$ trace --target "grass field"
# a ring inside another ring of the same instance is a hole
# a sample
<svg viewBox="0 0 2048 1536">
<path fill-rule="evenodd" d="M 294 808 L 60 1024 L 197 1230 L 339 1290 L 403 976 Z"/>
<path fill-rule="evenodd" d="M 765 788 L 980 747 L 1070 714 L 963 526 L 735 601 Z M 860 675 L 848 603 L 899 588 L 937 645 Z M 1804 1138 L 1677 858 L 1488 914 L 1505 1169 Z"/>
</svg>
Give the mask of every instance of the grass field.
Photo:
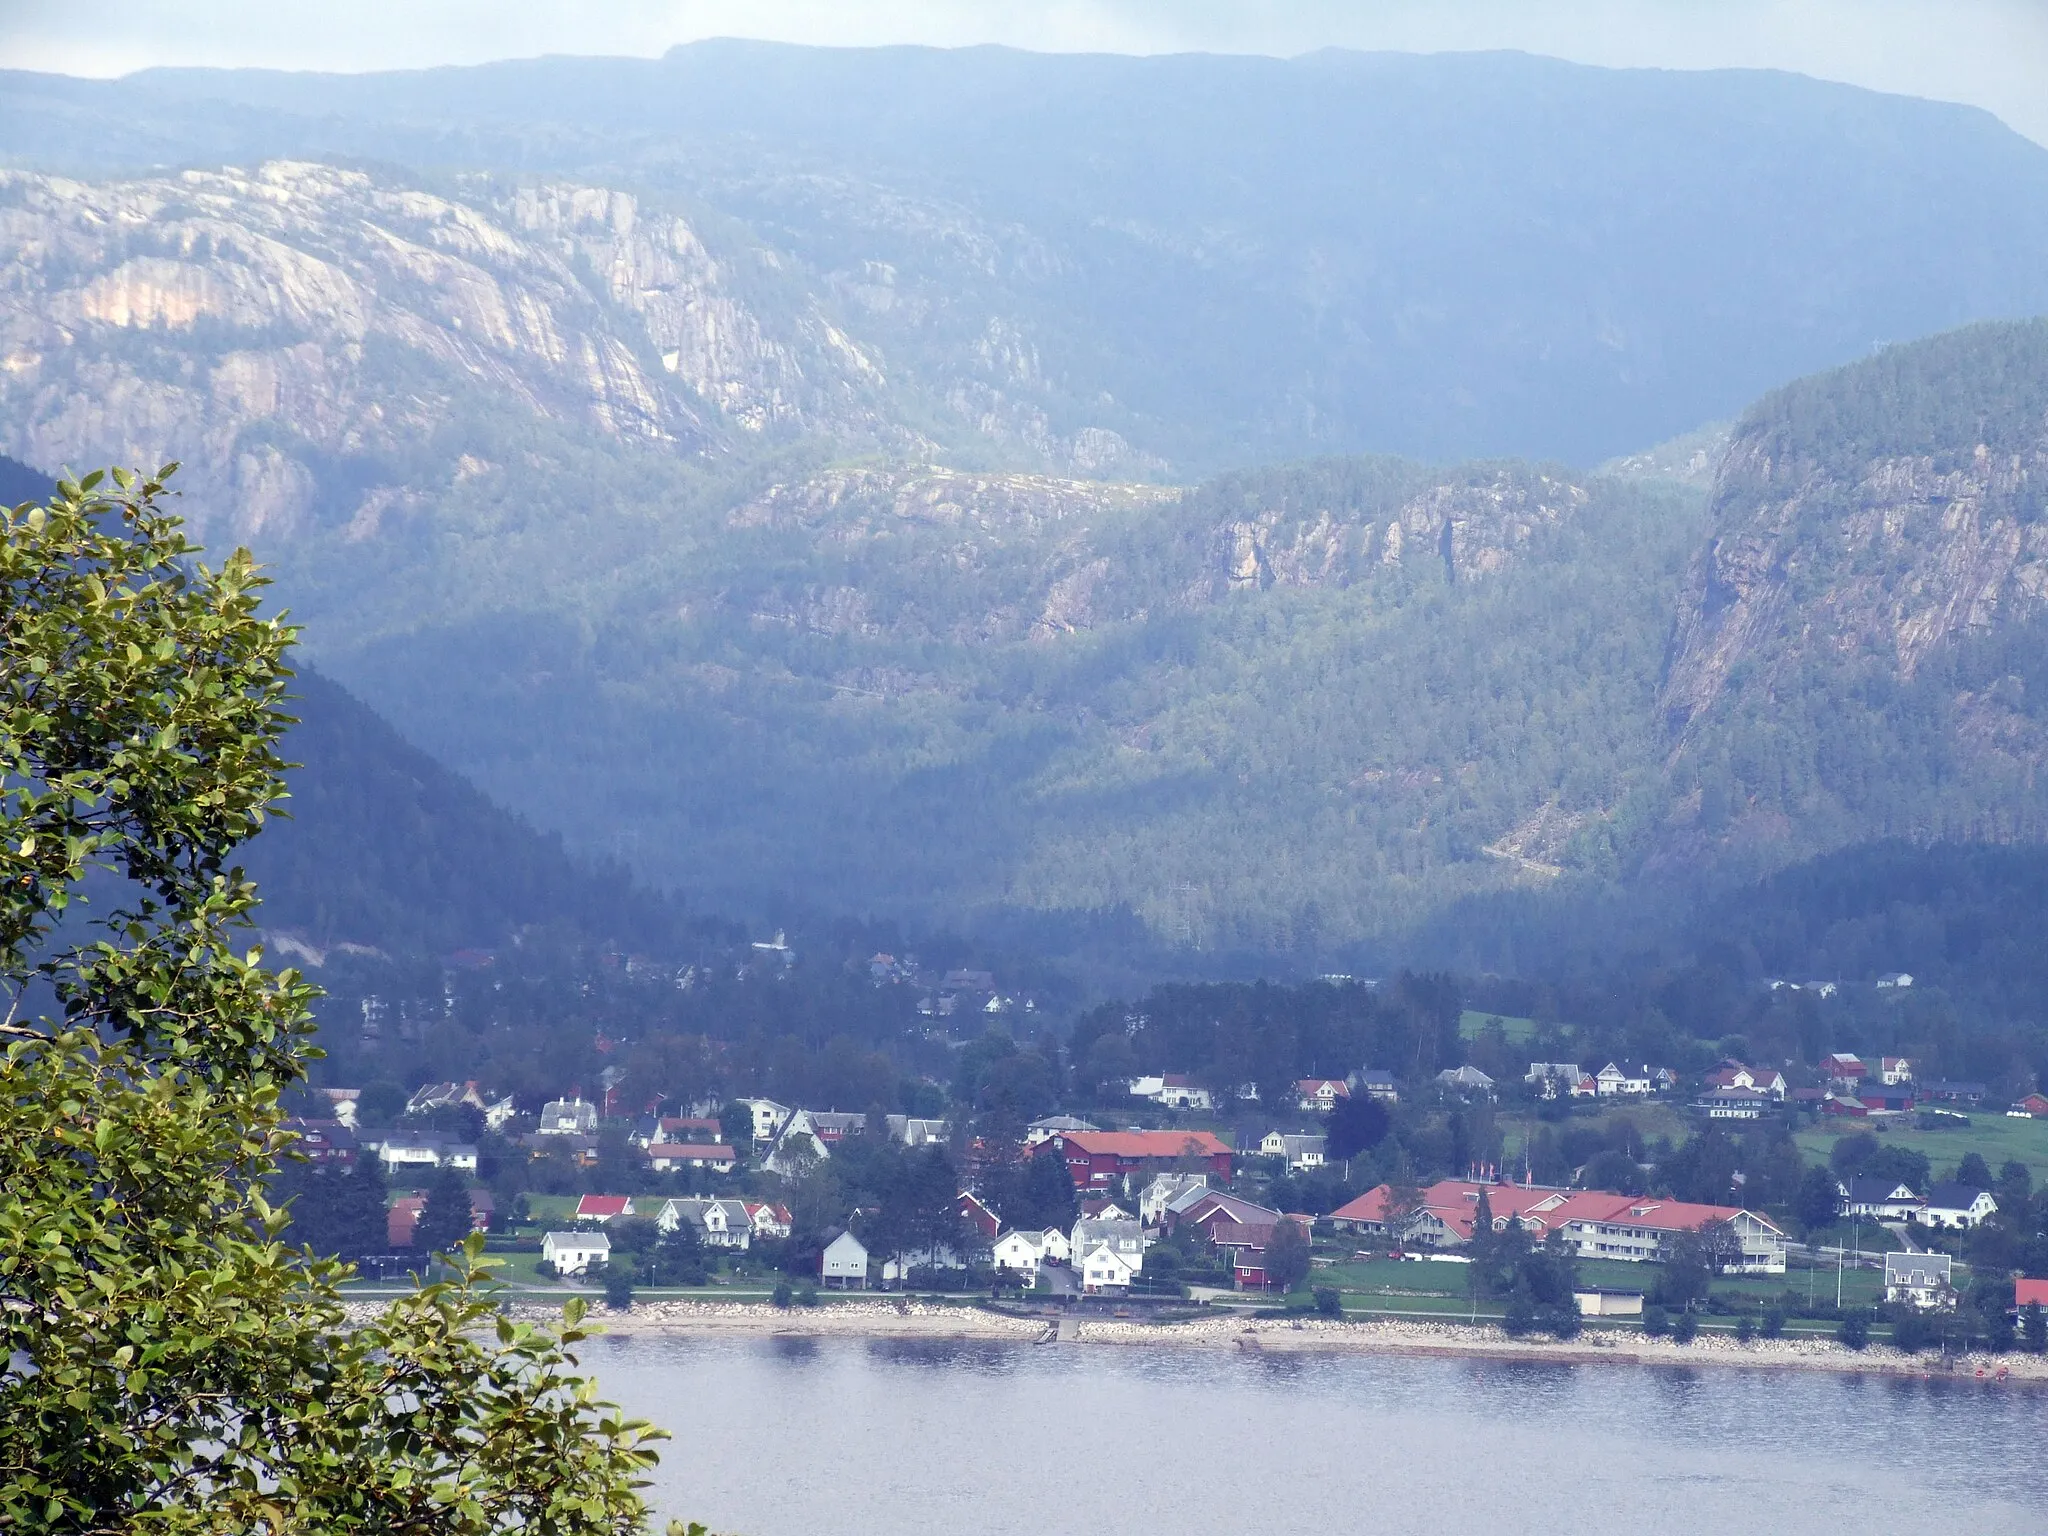
<svg viewBox="0 0 2048 1536">
<path fill-rule="evenodd" d="M 1882 1144 L 1899 1146 L 1928 1155 L 1937 1178 L 1945 1177 L 1969 1151 L 1980 1153 L 1995 1174 L 2004 1162 L 2013 1159 L 2031 1167 L 2038 1180 L 2048 1176 L 2048 1121 L 2007 1116 L 2000 1110 L 1972 1112 L 1970 1126 L 1928 1132 L 1902 1124 L 1883 1126 L 1854 1121 L 1839 1121 L 1797 1133 L 1796 1139 L 1807 1158 L 1826 1161 L 1836 1138 L 1864 1130 L 1876 1132 Z"/>
<path fill-rule="evenodd" d="M 1532 1019 L 1466 1010 L 1461 1015 L 1459 1030 L 1461 1037 L 1468 1040 L 1476 1039 L 1493 1024 L 1500 1025 L 1507 1041 L 1513 1044 L 1525 1043 L 1534 1037 L 1537 1026 Z"/>
</svg>

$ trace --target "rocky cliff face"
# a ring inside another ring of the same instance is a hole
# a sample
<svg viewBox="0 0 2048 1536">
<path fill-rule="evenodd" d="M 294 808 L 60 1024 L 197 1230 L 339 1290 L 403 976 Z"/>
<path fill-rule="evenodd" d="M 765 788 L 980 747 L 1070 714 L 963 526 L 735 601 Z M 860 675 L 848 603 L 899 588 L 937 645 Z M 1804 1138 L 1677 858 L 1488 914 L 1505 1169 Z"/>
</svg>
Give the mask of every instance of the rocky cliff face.
<svg viewBox="0 0 2048 1536">
<path fill-rule="evenodd" d="M 692 222 L 609 187 L 466 177 L 438 190 L 322 164 L 276 160 L 247 172 L 227 168 L 100 184 L 0 172 L 0 450 L 48 467 L 184 461 L 190 509 L 203 537 L 288 541 L 317 525 L 372 538 L 395 512 L 417 510 L 496 452 L 529 450 L 527 427 L 544 423 L 574 438 L 717 462 L 746 455 L 752 442 L 819 435 L 840 448 L 926 461 L 942 453 L 927 427 L 996 452 L 1093 472 L 1158 468 L 1104 427 L 1060 433 L 1025 396 L 1042 383 L 1028 339 L 993 315 L 947 379 L 907 380 L 855 326 L 884 314 L 900 328 L 888 271 L 850 289 L 725 224 L 714 243 Z"/>
<path fill-rule="evenodd" d="M 1768 432 L 1751 431 L 1732 446 L 1715 491 L 1713 537 L 1694 559 L 1680 602 L 1664 704 L 1674 726 L 1683 729 L 1711 708 L 1740 667 L 1766 682 L 1783 668 L 1809 656 L 1869 659 L 1908 681 L 1939 644 L 2038 616 L 2048 602 L 2048 423 L 2044 418 L 2036 442 L 2020 448 L 1970 444 L 1955 464 L 1926 454 L 1873 456 L 1852 472 L 1781 456 Z"/>
<path fill-rule="evenodd" d="M 1448 472 L 1387 508 L 1269 505 L 1215 527 L 1205 586 L 1208 594 L 1282 586 L 1344 586 L 1388 568 L 1440 568 L 1449 581 L 1483 577 L 1503 570 L 1540 530 L 1554 527 L 1585 504 L 1586 488 L 1524 465 Z"/>
</svg>

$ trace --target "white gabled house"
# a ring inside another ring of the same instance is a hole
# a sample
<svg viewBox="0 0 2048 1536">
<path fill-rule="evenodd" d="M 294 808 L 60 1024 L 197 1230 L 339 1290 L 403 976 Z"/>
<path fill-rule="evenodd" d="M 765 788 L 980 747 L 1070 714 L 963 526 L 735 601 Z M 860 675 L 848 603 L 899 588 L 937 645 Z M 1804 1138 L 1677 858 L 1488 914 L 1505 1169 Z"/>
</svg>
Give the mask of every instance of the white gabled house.
<svg viewBox="0 0 2048 1536">
<path fill-rule="evenodd" d="M 1086 1294 L 1125 1293 L 1139 1272 L 1141 1261 L 1120 1253 L 1110 1242 L 1102 1242 L 1085 1255 L 1079 1265 L 1082 1292 Z"/>
<path fill-rule="evenodd" d="M 1284 1159 L 1290 1171 L 1298 1171 L 1324 1166 L 1326 1159 L 1327 1137 L 1322 1135 L 1299 1135 L 1283 1133 L 1277 1130 L 1267 1134 L 1260 1143 L 1261 1155 Z"/>
<path fill-rule="evenodd" d="M 1208 1187 L 1208 1175 L 1204 1173 L 1162 1173 L 1155 1176 L 1141 1191 L 1138 1202 L 1140 1223 L 1147 1227 L 1159 1227 L 1169 1206 L 1188 1191 L 1205 1191 Z"/>
<path fill-rule="evenodd" d="M 1884 1255 L 1884 1296 L 1887 1303 L 1905 1304 L 1924 1309 L 1953 1308 L 1957 1302 L 1952 1283 L 1952 1258 L 1944 1253 L 1922 1252 L 1911 1253 L 1889 1252 Z"/>
<path fill-rule="evenodd" d="M 671 1199 L 665 1202 L 656 1218 L 657 1229 L 668 1234 L 685 1225 L 694 1230 L 705 1247 L 745 1251 L 750 1245 L 755 1230 L 745 1203 L 735 1199 L 698 1197 Z"/>
<path fill-rule="evenodd" d="M 1012 1230 L 997 1238 L 991 1249 L 991 1262 L 997 1270 L 1011 1272 L 1029 1282 L 1034 1280 L 1044 1256 L 1044 1232 Z"/>
<path fill-rule="evenodd" d="M 866 1289 L 869 1263 L 868 1249 L 850 1232 L 842 1232 L 824 1248 L 820 1261 L 821 1282 L 827 1289 Z"/>
<path fill-rule="evenodd" d="M 549 1232 L 543 1237 L 542 1260 L 553 1267 L 558 1274 L 566 1275 L 587 1273 L 592 1266 L 601 1266 L 609 1263 L 610 1237 L 600 1232 Z"/>
<path fill-rule="evenodd" d="M 1998 1210 L 1997 1202 L 1990 1192 L 1955 1183 L 1936 1184 L 1929 1192 L 1924 1209 L 1919 1218 L 1931 1227 L 1962 1229 L 1977 1227 Z"/>
<path fill-rule="evenodd" d="M 1653 1080 L 1648 1067 L 1624 1070 L 1616 1063 L 1610 1062 L 1595 1075 L 1597 1097 L 1648 1097 L 1653 1091 Z"/>
<path fill-rule="evenodd" d="M 550 1101 L 543 1106 L 536 1129 L 537 1135 L 592 1135 L 597 1131 L 598 1115 L 596 1106 L 578 1098 Z"/>
</svg>

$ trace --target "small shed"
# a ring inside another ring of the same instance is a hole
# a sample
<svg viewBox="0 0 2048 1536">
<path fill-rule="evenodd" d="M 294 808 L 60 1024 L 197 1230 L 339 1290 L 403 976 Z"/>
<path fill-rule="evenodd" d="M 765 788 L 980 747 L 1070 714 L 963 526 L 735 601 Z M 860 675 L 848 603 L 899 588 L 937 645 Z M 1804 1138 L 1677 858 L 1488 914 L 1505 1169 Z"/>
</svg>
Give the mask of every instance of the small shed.
<svg viewBox="0 0 2048 1536">
<path fill-rule="evenodd" d="M 1644 1309 L 1644 1294 L 1639 1291 L 1596 1288 L 1580 1288 L 1574 1293 L 1580 1314 L 1587 1317 L 1642 1317 Z"/>
</svg>

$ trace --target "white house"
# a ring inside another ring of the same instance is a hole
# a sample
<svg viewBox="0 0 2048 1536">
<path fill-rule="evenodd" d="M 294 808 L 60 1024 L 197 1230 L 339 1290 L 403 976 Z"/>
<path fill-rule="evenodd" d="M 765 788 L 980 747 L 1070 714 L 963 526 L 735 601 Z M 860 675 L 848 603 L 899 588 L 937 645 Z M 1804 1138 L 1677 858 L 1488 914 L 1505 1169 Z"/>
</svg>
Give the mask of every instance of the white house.
<svg viewBox="0 0 2048 1536">
<path fill-rule="evenodd" d="M 1140 1192 L 1138 1216 L 1143 1226 L 1156 1228 L 1161 1224 L 1170 1205 L 1183 1194 L 1192 1190 L 1207 1190 L 1209 1175 L 1201 1173 L 1160 1173 Z"/>
<path fill-rule="evenodd" d="M 1083 1258 L 1079 1266 L 1083 1294 L 1117 1293 L 1127 1291 L 1141 1264 L 1116 1250 L 1112 1244 L 1105 1242 L 1098 1245 Z"/>
<path fill-rule="evenodd" d="M 1913 1078 L 1912 1066 L 1909 1058 L 1886 1056 L 1880 1058 L 1879 1074 L 1881 1082 L 1889 1087 L 1911 1082 Z"/>
<path fill-rule="evenodd" d="M 1333 1110 L 1337 1102 L 1350 1096 L 1350 1086 L 1341 1079 L 1312 1078 L 1299 1080 L 1295 1084 L 1298 1108 L 1304 1111 L 1326 1113 Z"/>
<path fill-rule="evenodd" d="M 1913 1253 L 1889 1252 L 1885 1255 L 1884 1278 L 1886 1302 L 1907 1304 L 1921 1308 L 1952 1307 L 1956 1304 L 1952 1282 L 1952 1260 L 1948 1254 L 1928 1252 Z"/>
<path fill-rule="evenodd" d="M 1905 1182 L 1866 1175 L 1856 1175 L 1845 1181 L 1838 1181 L 1838 1191 L 1843 1203 L 1843 1213 L 1853 1217 L 1869 1217 L 1880 1220 L 1904 1221 L 1916 1218 L 1925 1209 L 1925 1200 Z"/>
<path fill-rule="evenodd" d="M 776 1136 L 773 1145 L 761 1162 L 762 1170 L 784 1177 L 796 1176 L 814 1163 L 829 1159 L 830 1153 L 823 1137 L 817 1130 L 808 1111 L 798 1109 L 789 1113 Z"/>
<path fill-rule="evenodd" d="M 1261 1155 L 1284 1158 L 1290 1170 L 1299 1171 L 1325 1165 L 1327 1137 L 1322 1135 L 1301 1135 L 1287 1134 L 1276 1130 L 1267 1134 L 1260 1143 Z"/>
<path fill-rule="evenodd" d="M 542 1260 L 563 1275 L 586 1273 L 593 1266 L 609 1263 L 610 1237 L 600 1232 L 549 1232 L 544 1237 L 542 1245 Z"/>
<path fill-rule="evenodd" d="M 1044 1232 L 1011 1230 L 997 1239 L 991 1249 L 992 1264 L 996 1269 L 1017 1274 L 1028 1282 L 1034 1280 L 1044 1256 Z"/>
<path fill-rule="evenodd" d="M 1648 1097 L 1653 1091 L 1652 1079 L 1648 1067 L 1624 1070 L 1611 1061 L 1595 1075 L 1597 1095 L 1601 1097 Z"/>
<path fill-rule="evenodd" d="M 1071 1132 L 1095 1132 L 1100 1127 L 1079 1118 L 1063 1115 L 1052 1115 L 1032 1121 L 1027 1128 L 1027 1145 L 1035 1146 L 1053 1136 Z"/>
<path fill-rule="evenodd" d="M 1490 1098 L 1494 1095 L 1494 1081 L 1489 1075 L 1475 1067 L 1465 1065 L 1452 1069 L 1446 1069 L 1437 1073 L 1437 1081 L 1443 1086 L 1458 1093 L 1468 1095 L 1476 1092 Z"/>
<path fill-rule="evenodd" d="M 754 1229 L 747 1207 L 740 1200 L 697 1197 L 667 1200 L 656 1217 L 656 1226 L 666 1234 L 685 1224 L 694 1229 L 705 1247 L 744 1251 L 750 1246 Z"/>
<path fill-rule="evenodd" d="M 1900 973 L 1889 973 L 1878 977 L 1874 985 L 1879 989 L 1909 989 L 1915 984 L 1912 973 Z"/>
<path fill-rule="evenodd" d="M 367 1139 L 363 1145 L 373 1146 L 386 1170 L 393 1173 L 437 1168 L 445 1166 L 473 1172 L 478 1164 L 475 1145 L 450 1141 L 432 1134 L 401 1132 L 391 1132 L 379 1139 Z"/>
<path fill-rule="evenodd" d="M 791 1235 L 793 1228 L 792 1218 L 787 1209 L 778 1205 L 760 1202 L 743 1202 L 756 1238 L 786 1238 Z"/>
<path fill-rule="evenodd" d="M 1919 1218 L 1931 1227 L 1960 1228 L 1973 1228 L 1981 1224 L 1998 1209 L 1996 1201 L 1989 1192 L 1954 1183 L 1936 1184 L 1929 1192 L 1925 1208 Z"/>
<path fill-rule="evenodd" d="M 1138 1077 L 1128 1081 L 1127 1088 L 1131 1096 L 1148 1099 L 1165 1107 L 1183 1110 L 1207 1110 L 1213 1108 L 1213 1097 L 1209 1090 L 1195 1084 L 1185 1074 L 1164 1074 Z"/>
<path fill-rule="evenodd" d="M 1067 1232 L 1056 1227 L 1046 1229 L 1042 1236 L 1041 1262 L 1067 1264 L 1071 1255 L 1071 1243 Z"/>
<path fill-rule="evenodd" d="M 717 1172 L 731 1172 L 737 1164 L 737 1157 L 732 1148 L 721 1145 L 694 1143 L 666 1143 L 656 1142 L 645 1148 L 651 1170 L 662 1172 L 686 1168 L 707 1168 Z"/>
<path fill-rule="evenodd" d="M 866 1289 L 869 1258 L 867 1248 L 850 1232 L 841 1232 L 824 1250 L 821 1256 L 821 1281 L 829 1289 Z"/>
<path fill-rule="evenodd" d="M 1364 1069 L 1357 1074 L 1358 1089 L 1374 1098 L 1392 1102 L 1399 1099 L 1398 1084 L 1391 1073 L 1380 1069 Z"/>
<path fill-rule="evenodd" d="M 753 1139 L 762 1142 L 774 1140 L 794 1111 L 766 1098 L 752 1098 L 737 1101 L 748 1108 L 753 1117 Z"/>
<path fill-rule="evenodd" d="M 1069 1253 L 1076 1265 L 1085 1265 L 1099 1249 L 1106 1248 L 1119 1259 L 1126 1262 L 1131 1273 L 1141 1270 L 1146 1243 L 1141 1226 L 1136 1220 L 1126 1217 L 1083 1219 L 1076 1221 L 1069 1237 Z"/>
<path fill-rule="evenodd" d="M 501 1130 L 516 1115 L 516 1102 L 513 1095 L 507 1094 L 494 1102 L 486 1103 L 483 1111 L 486 1128 L 494 1131 Z"/>
<path fill-rule="evenodd" d="M 591 1135 L 596 1133 L 598 1117 L 596 1106 L 578 1098 L 550 1101 L 544 1105 L 535 1132 L 541 1135 Z"/>
</svg>

